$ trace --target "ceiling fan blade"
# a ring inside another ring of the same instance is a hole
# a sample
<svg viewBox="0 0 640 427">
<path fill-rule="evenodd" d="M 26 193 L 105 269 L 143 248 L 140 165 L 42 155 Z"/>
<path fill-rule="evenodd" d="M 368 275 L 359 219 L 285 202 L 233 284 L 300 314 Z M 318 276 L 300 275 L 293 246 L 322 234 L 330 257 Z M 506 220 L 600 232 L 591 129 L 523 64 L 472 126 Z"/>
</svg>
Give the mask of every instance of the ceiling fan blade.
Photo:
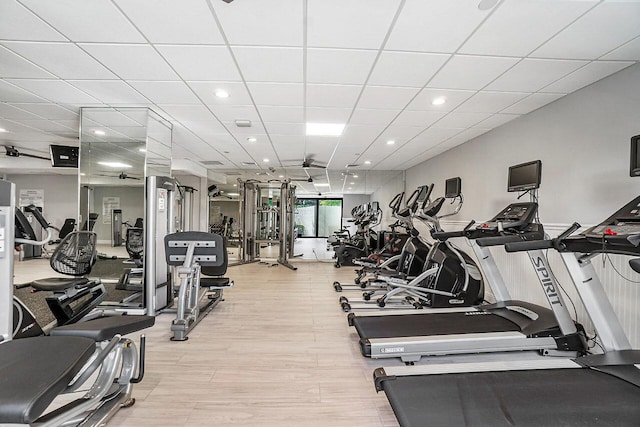
<svg viewBox="0 0 640 427">
<path fill-rule="evenodd" d="M 310 168 L 314 168 L 325 169 L 328 167 L 324 165 L 310 163 L 308 166 Z"/>
</svg>

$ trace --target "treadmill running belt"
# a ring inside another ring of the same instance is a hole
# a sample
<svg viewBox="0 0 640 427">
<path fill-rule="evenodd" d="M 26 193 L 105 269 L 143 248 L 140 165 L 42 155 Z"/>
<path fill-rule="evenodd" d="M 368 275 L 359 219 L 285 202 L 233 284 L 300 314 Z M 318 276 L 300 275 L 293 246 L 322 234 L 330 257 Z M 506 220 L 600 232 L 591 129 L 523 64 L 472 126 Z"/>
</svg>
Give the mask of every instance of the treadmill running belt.
<svg viewBox="0 0 640 427">
<path fill-rule="evenodd" d="M 640 426 L 640 388 L 604 373 L 586 369 L 554 369 L 550 370 L 536 370 L 397 377 L 383 381 L 384 390 L 401 426 L 406 427 L 444 426 L 492 427 L 509 426 L 527 427 L 562 426 L 570 427 L 585 426 Z"/>
<path fill-rule="evenodd" d="M 466 315 L 457 311 L 457 313 L 439 313 L 427 314 L 354 317 L 353 323 L 360 337 L 369 339 L 418 336 L 425 336 L 457 334 L 519 331 L 518 325 L 500 316 L 492 314 Z"/>
</svg>

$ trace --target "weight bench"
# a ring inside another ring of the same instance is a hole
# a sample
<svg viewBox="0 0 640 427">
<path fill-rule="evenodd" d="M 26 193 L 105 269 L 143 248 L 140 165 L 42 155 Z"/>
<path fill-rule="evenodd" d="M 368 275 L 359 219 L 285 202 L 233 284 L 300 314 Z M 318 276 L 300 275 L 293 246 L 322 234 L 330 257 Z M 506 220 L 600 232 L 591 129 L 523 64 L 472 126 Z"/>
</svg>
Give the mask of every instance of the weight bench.
<svg viewBox="0 0 640 427">
<path fill-rule="evenodd" d="M 177 232 L 165 236 L 165 253 L 167 265 L 177 267 L 177 273 L 180 280 L 180 288 L 178 293 L 176 318 L 172 322 L 171 329 L 173 333 L 172 341 L 183 341 L 188 339 L 187 335 L 195 325 L 211 311 L 222 299 L 224 289 L 232 287 L 234 282 L 223 276 L 226 272 L 228 264 L 228 258 L 225 239 L 220 235 L 203 232 Z M 204 275 L 213 277 L 202 277 Z"/>
<path fill-rule="evenodd" d="M 53 329 L 49 337 L 43 336 L 13 340 L 0 345 L 0 424 L 22 424 L 44 426 L 102 426 L 121 408 L 133 405 L 136 400 L 131 398 L 132 385 L 141 381 L 144 375 L 145 337 L 141 336 L 139 356 L 133 342 L 122 335 L 138 331 L 153 325 L 156 318 L 149 316 L 113 316 L 64 326 Z M 89 386 L 88 392 L 57 409 L 44 413 L 57 397 L 63 394 L 77 392 L 81 386 Z M 93 384 L 86 383 L 97 372 Z M 137 368 L 138 374 L 134 377 Z"/>
</svg>

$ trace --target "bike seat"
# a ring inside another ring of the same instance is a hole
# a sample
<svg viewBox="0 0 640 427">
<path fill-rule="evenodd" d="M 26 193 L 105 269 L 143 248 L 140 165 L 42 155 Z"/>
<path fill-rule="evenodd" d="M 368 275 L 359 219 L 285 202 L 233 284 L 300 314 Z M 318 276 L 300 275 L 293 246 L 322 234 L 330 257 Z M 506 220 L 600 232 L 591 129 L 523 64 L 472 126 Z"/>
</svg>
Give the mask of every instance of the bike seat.
<svg viewBox="0 0 640 427">
<path fill-rule="evenodd" d="M 126 316 L 110 316 L 102 317 L 92 320 L 57 327 L 51 330 L 50 336 L 59 336 L 80 337 L 89 338 L 96 342 L 110 340 L 117 334 L 124 335 L 128 334 L 153 326 L 155 322 L 155 317 L 151 316 Z"/>
<path fill-rule="evenodd" d="M 70 288 L 88 285 L 89 283 L 89 279 L 82 277 L 71 278 L 69 277 L 56 277 L 50 278 L 40 279 L 36 280 L 31 283 L 31 287 L 39 291 L 63 291 Z"/>
</svg>

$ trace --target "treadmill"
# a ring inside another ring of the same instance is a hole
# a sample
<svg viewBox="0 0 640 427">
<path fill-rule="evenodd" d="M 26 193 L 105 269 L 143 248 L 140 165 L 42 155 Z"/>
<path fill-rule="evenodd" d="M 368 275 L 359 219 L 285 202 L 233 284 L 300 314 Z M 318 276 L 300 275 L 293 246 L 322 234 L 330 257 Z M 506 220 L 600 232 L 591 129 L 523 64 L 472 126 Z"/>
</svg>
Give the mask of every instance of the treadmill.
<svg viewBox="0 0 640 427">
<path fill-rule="evenodd" d="M 530 361 L 451 364 L 405 367 L 380 368 L 373 372 L 377 391 L 384 390 L 401 426 L 447 426 L 456 425 L 479 426 L 518 426 L 522 427 L 599 425 L 604 426 L 640 426 L 640 350 L 633 350 L 591 262 L 592 258 L 601 253 L 638 256 L 640 252 L 640 197 L 637 197 L 600 224 L 572 237 L 567 237 L 578 228 L 577 223 L 556 239 L 506 244 L 507 251 L 522 251 L 554 249 L 559 252 L 588 314 L 600 338 L 604 354 L 591 355 L 576 359 L 545 359 Z M 640 272 L 640 260 L 634 259 L 629 262 L 634 271 Z"/>
<path fill-rule="evenodd" d="M 544 355 L 575 357 L 587 350 L 583 327 L 573 321 L 560 293 L 555 278 L 552 274 L 546 257 L 542 250 L 533 250 L 527 252 L 551 309 L 519 300 L 511 300 L 508 290 L 491 254 L 489 247 L 511 242 L 541 240 L 545 234 L 542 225 L 535 222 L 538 206 L 535 201 L 509 204 L 489 221 L 481 224 L 472 229 L 469 224 L 463 231 L 433 233 L 434 237 L 441 240 L 464 236 L 468 238 L 491 287 L 497 302 L 473 307 L 458 307 L 438 309 L 407 315 L 400 313 L 369 313 L 365 315 L 349 314 L 348 323 L 355 327 L 360 339 L 360 350 L 365 357 L 378 358 L 399 358 L 406 363 L 416 363 L 423 356 L 462 355 L 481 353 L 497 353 L 531 351 Z M 539 187 L 540 171 L 534 173 L 528 190 L 532 191 L 532 200 L 538 199 L 534 191 Z M 541 166 L 539 161 L 511 167 L 510 175 L 517 175 L 522 167 Z"/>
</svg>

